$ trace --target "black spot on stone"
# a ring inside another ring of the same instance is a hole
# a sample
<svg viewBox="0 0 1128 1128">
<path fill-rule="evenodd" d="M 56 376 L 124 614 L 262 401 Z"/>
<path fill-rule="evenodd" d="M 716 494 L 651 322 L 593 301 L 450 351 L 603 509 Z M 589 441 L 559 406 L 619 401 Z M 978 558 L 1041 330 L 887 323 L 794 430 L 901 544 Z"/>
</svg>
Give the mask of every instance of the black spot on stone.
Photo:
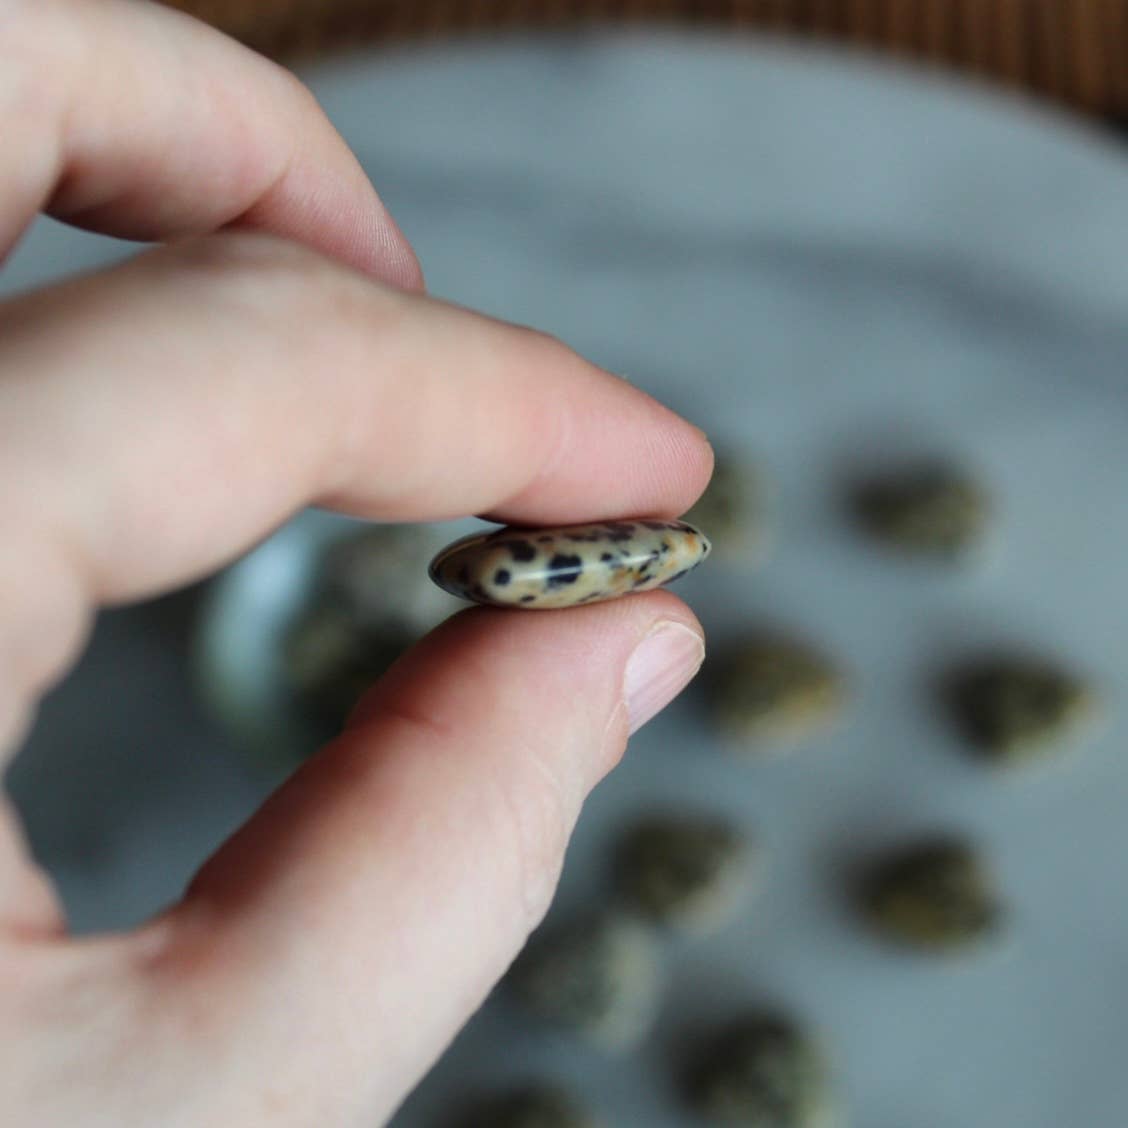
<svg viewBox="0 0 1128 1128">
<path fill-rule="evenodd" d="M 532 594 L 526 594 L 520 598 L 520 602 L 524 604 L 530 603 L 535 601 L 536 596 Z"/>
<path fill-rule="evenodd" d="M 511 577 L 510 572 L 506 569 L 498 569 L 495 573 L 493 579 L 494 584 L 498 586 L 505 586 L 509 584 Z"/>
<path fill-rule="evenodd" d="M 669 542 L 665 540 L 663 540 L 660 545 L 660 552 L 664 554 L 668 553 L 671 549 Z"/>
<path fill-rule="evenodd" d="M 551 557 L 548 563 L 548 574 L 546 586 L 550 589 L 575 583 L 583 571 L 583 562 L 581 556 L 573 554 L 557 553 Z"/>
<path fill-rule="evenodd" d="M 597 531 L 582 534 L 576 533 L 566 534 L 566 539 L 572 543 L 597 543 L 604 539 L 604 534 Z"/>
<path fill-rule="evenodd" d="M 612 522 L 604 525 L 603 528 L 608 535 L 608 539 L 617 543 L 633 539 L 635 535 L 635 528 L 634 524 Z"/>
<path fill-rule="evenodd" d="M 611 562 L 614 558 L 612 553 L 605 552 L 600 555 L 600 560 L 603 562 Z"/>
<path fill-rule="evenodd" d="M 514 560 L 520 562 L 527 562 L 533 560 L 537 554 L 535 547 L 527 541 L 522 539 L 499 541 L 499 546 L 507 549 Z"/>
</svg>

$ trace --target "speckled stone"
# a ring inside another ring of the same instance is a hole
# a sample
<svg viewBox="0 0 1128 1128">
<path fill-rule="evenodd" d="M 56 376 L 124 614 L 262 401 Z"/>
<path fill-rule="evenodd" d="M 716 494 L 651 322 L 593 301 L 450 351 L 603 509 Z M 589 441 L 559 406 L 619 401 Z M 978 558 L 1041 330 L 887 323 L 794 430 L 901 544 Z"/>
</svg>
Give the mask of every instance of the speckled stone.
<svg viewBox="0 0 1128 1128">
<path fill-rule="evenodd" d="M 1065 749 L 1099 714 L 1097 693 L 1077 675 L 1047 659 L 1025 655 L 988 657 L 951 672 L 941 687 L 957 726 L 982 756 L 993 763 L 1009 767 L 1044 760 Z"/>
<path fill-rule="evenodd" d="M 602 913 L 538 932 L 509 971 L 509 985 L 530 1011 L 553 1025 L 569 1030 L 598 1048 L 617 1052 L 636 1045 L 653 1023 L 663 979 L 660 952 L 652 931 L 619 913 Z"/>
<path fill-rule="evenodd" d="M 384 624 L 365 623 L 340 604 L 324 599 L 304 609 L 282 638 L 281 663 L 286 682 L 298 703 L 328 734 L 338 731 L 362 695 L 418 637 L 419 632 L 390 621 Z"/>
<path fill-rule="evenodd" d="M 440 552 L 431 563 L 430 576 L 439 587 L 461 598 L 488 605 L 535 610 L 555 609 L 609 600 L 635 592 L 646 591 L 677 580 L 701 563 L 710 554 L 710 542 L 696 527 L 680 521 L 637 519 L 546 529 L 506 528 L 461 539 Z"/>
<path fill-rule="evenodd" d="M 894 852 L 873 867 L 861 886 L 861 909 L 873 928 L 895 943 L 920 950 L 938 952 L 961 950 L 976 946 L 999 931 L 1004 911 L 987 865 L 972 844 L 961 839 L 944 837 L 921 841 Z"/>
<path fill-rule="evenodd" d="M 437 531 L 428 525 L 362 525 L 325 544 L 319 552 L 312 587 L 313 591 L 339 604 L 356 623 L 384 628 L 390 622 L 412 629 L 417 638 L 458 607 L 423 580 L 422 569 L 440 544 Z"/>
<path fill-rule="evenodd" d="M 438 545 L 433 531 L 422 526 L 356 525 L 318 547 L 301 600 L 279 638 L 279 673 L 295 704 L 326 739 L 340 730 L 354 705 L 399 655 L 459 605 L 424 580 L 421 569 Z"/>
<path fill-rule="evenodd" d="M 620 841 L 616 856 L 617 883 L 620 893 L 633 908 L 661 924 L 699 933 L 712 930 L 730 920 L 750 889 L 755 852 L 747 835 L 723 818 L 698 814 L 663 814 L 650 816 L 632 826 Z"/>
<path fill-rule="evenodd" d="M 840 1123 L 831 1091 L 829 1069 L 822 1051 L 808 1030 L 789 1017 L 775 1011 L 753 1012 L 714 1035 L 702 1047 L 691 1067 L 686 1086 L 690 1104 L 705 1123 L 730 1128 L 829 1128 Z"/>
<path fill-rule="evenodd" d="M 714 722 L 727 741 L 750 752 L 782 751 L 795 747 L 828 727 L 839 714 L 847 694 L 843 675 L 830 659 L 800 640 L 773 634 L 753 635 L 731 645 L 714 660 L 707 681 L 713 700 Z"/>
<path fill-rule="evenodd" d="M 969 560 L 980 552 L 990 516 L 990 502 L 981 485 L 954 467 L 940 464 L 922 464 L 864 482 L 857 487 L 853 499 L 855 513 L 864 530 L 887 546 L 908 555 L 951 561 Z"/>
</svg>

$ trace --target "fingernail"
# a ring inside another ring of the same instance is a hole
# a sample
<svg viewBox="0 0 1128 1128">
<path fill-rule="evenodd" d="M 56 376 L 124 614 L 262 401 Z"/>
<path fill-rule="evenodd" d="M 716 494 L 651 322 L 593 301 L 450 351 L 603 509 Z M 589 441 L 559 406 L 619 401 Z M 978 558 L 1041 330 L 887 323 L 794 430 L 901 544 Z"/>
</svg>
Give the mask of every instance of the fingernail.
<svg viewBox="0 0 1128 1128">
<path fill-rule="evenodd" d="M 680 623 L 665 620 L 654 626 L 638 645 L 627 662 L 624 680 L 624 692 L 628 713 L 630 733 L 634 733 L 675 698 L 695 675 L 704 658 L 704 643 L 699 634 Z"/>
</svg>

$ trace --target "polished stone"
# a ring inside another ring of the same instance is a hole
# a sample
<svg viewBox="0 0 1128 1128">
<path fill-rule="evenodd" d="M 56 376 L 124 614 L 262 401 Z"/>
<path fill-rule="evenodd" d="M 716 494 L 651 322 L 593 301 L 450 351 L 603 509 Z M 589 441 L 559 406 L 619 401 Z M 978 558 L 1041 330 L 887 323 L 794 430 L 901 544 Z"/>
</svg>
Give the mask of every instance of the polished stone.
<svg viewBox="0 0 1128 1128">
<path fill-rule="evenodd" d="M 646 591 L 677 580 L 701 563 L 711 551 L 710 542 L 700 531 L 685 522 L 654 519 L 641 519 L 587 524 L 550 529 L 526 529 L 507 527 L 490 533 L 473 535 L 453 543 L 436 556 L 429 569 L 432 580 L 448 592 L 477 603 L 532 610 L 555 609 L 610 600 L 635 592 Z"/>
</svg>

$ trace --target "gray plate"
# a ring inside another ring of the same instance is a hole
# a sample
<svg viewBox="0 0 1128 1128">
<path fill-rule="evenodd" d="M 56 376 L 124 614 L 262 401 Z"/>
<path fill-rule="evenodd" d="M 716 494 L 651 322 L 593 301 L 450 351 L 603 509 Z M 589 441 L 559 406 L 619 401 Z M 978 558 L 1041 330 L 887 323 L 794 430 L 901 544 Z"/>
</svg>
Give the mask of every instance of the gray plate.
<svg viewBox="0 0 1128 1128">
<path fill-rule="evenodd" d="M 691 415 L 720 444 L 748 450 L 776 481 L 775 553 L 752 574 L 717 559 L 680 587 L 718 641 L 747 622 L 791 626 L 821 643 L 849 669 L 855 697 L 839 730 L 784 761 L 737 763 L 709 739 L 693 695 L 645 730 L 584 812 L 553 913 L 563 916 L 606 897 L 609 842 L 628 815 L 670 802 L 726 812 L 756 831 L 771 853 L 760 898 L 713 941 L 669 943 L 671 978 L 656 1034 L 634 1056 L 612 1060 L 530 1024 L 502 997 L 486 1005 L 396 1120 L 401 1128 L 433 1124 L 470 1089 L 542 1071 L 584 1089 L 613 1124 L 669 1128 L 684 1122 L 672 1104 L 671 1072 L 688 1039 L 748 1001 L 790 1006 L 826 1032 L 850 1122 L 868 1128 L 1118 1128 L 1128 1107 L 1128 907 L 1122 870 L 1128 851 L 1128 781 L 1122 688 L 1128 681 L 1125 494 L 1128 489 L 1128 166 L 1120 150 L 1075 125 L 935 80 L 728 41 L 609 37 L 459 46 L 348 60 L 310 73 L 315 87 L 420 252 L 434 293 L 550 331 Z M 923 687 L 937 665 L 976 646 L 1010 640 L 1045 647 L 1091 672 L 1109 696 L 1113 721 L 1068 764 L 1009 779 L 990 775 L 968 757 L 933 712 Z M 1013 927 L 1001 950 L 954 964 L 892 955 L 857 928 L 842 900 L 844 874 L 874 850 L 917 830 L 966 829 L 990 851 L 1012 903 Z M 841 516 L 842 473 L 921 449 L 963 458 L 983 475 L 1000 503 L 999 547 L 991 566 L 955 574 L 894 563 L 854 537 Z M 47 277 L 61 260 L 107 255 L 104 245 L 44 227 L 15 258 L 16 279 Z M 146 831 L 132 848 L 161 851 L 160 835 Z"/>
<path fill-rule="evenodd" d="M 313 752 L 324 735 L 292 696 L 282 663 L 285 634 L 317 590 L 317 565 L 327 547 L 362 533 L 365 523 L 333 513 L 311 510 L 298 516 L 256 550 L 218 576 L 204 597 L 194 655 L 195 683 L 212 713 L 222 722 L 251 761 L 267 778 L 283 774 Z M 427 560 L 455 535 L 464 535 L 483 523 L 470 520 L 426 527 L 422 542 L 430 541 L 430 550 L 421 555 L 419 575 L 406 577 L 397 591 L 387 593 L 389 605 L 394 604 L 399 617 L 417 627 L 420 635 L 465 605 L 437 588 L 426 576 Z"/>
</svg>

